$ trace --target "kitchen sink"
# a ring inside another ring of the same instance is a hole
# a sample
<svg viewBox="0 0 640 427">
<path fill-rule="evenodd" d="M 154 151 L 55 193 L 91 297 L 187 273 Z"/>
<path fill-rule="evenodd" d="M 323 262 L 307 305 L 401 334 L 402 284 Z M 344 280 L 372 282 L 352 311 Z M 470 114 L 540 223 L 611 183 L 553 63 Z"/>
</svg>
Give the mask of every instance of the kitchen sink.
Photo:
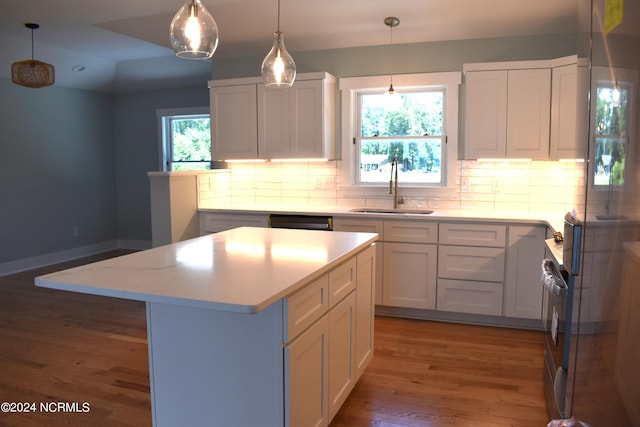
<svg viewBox="0 0 640 427">
<path fill-rule="evenodd" d="M 431 210 L 425 209 L 396 209 L 374 208 L 357 208 L 349 210 L 351 211 L 349 212 L 368 213 L 391 214 L 423 214 L 421 215 L 431 214 L 435 211 Z"/>
</svg>

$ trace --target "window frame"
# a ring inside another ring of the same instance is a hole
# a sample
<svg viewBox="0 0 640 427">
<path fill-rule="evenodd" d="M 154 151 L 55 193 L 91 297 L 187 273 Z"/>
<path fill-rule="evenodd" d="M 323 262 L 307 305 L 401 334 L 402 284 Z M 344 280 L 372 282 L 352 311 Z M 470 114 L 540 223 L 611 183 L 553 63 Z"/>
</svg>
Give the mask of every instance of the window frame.
<svg viewBox="0 0 640 427">
<path fill-rule="evenodd" d="M 159 171 L 172 172 L 173 156 L 172 158 L 173 143 L 172 121 L 176 119 L 195 118 L 209 118 L 211 121 L 209 105 L 200 107 L 193 107 L 166 109 L 160 109 L 156 111 L 158 123 L 159 149 Z"/>
<path fill-rule="evenodd" d="M 461 72 L 443 72 L 438 73 L 403 74 L 393 76 L 393 85 L 397 92 L 443 89 L 445 94 L 443 101 L 444 108 L 443 115 L 443 135 L 445 144 L 442 183 L 438 184 L 422 183 L 399 183 L 403 188 L 430 189 L 435 190 L 439 189 L 450 190 L 456 188 L 456 183 L 458 148 L 459 93 L 461 82 Z M 359 147 L 356 142 L 360 133 L 358 129 L 359 119 L 359 94 L 377 91 L 383 93 L 388 89 L 390 81 L 390 75 L 370 76 L 341 78 L 339 84 L 341 92 L 342 126 L 342 160 L 341 164 L 342 174 L 349 186 L 364 190 L 370 189 L 374 192 L 381 188 L 388 190 L 388 184 L 380 183 L 359 183 Z"/>
<path fill-rule="evenodd" d="M 636 93 L 639 79 L 637 71 L 633 70 L 595 66 L 592 69 L 591 107 L 590 118 L 590 140 L 588 157 L 593 167 L 589 169 L 588 180 L 593 191 L 619 191 L 629 186 L 629 180 L 633 175 L 634 161 L 638 148 L 631 142 L 635 140 L 635 128 L 630 125 L 630 119 L 636 115 Z M 616 84 L 628 91 L 627 106 L 627 136 L 622 138 L 615 135 L 604 135 L 596 134 L 597 94 L 599 88 L 613 88 Z M 607 139 L 625 139 L 625 158 L 624 183 L 620 185 L 596 185 L 595 176 L 597 164 L 596 157 L 596 142 L 598 138 Z"/>
</svg>

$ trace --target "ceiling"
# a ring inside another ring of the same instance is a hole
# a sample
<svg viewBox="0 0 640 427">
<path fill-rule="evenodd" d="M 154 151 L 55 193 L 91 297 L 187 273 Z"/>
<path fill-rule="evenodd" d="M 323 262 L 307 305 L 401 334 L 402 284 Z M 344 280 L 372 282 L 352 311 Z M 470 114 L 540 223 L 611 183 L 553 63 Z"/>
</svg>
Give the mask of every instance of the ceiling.
<svg viewBox="0 0 640 427">
<path fill-rule="evenodd" d="M 31 32 L 23 26 L 26 21 L 42 25 L 35 33 L 35 57 L 56 66 L 56 85 L 108 92 L 118 92 L 162 85 L 175 87 L 194 78 L 206 80 L 211 76 L 211 62 L 177 59 L 169 46 L 168 30 L 171 19 L 182 4 L 182 0 L 110 0 L 106 1 L 66 0 L 22 0 L 3 2 L 0 18 L 0 77 L 10 77 L 10 63 L 31 57 Z M 389 28 L 382 23 L 386 16 L 397 16 L 401 24 L 393 30 L 393 44 L 546 34 L 564 34 L 577 32 L 577 6 L 580 0 L 406 0 L 281 0 L 281 26 L 288 50 L 295 56 L 295 52 L 387 44 L 390 40 Z M 226 58 L 266 55 L 271 46 L 277 18 L 277 0 L 202 0 L 216 21 L 221 36 L 213 61 Z M 72 72 L 75 65 L 84 65 L 84 72 Z"/>
</svg>

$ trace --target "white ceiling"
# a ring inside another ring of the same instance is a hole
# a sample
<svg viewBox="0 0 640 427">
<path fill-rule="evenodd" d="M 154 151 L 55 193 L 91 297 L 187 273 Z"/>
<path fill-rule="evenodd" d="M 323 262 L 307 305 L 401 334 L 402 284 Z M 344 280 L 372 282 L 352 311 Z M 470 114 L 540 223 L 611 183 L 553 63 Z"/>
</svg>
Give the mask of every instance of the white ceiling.
<svg viewBox="0 0 640 427">
<path fill-rule="evenodd" d="M 26 22 L 36 22 L 42 26 L 35 33 L 35 57 L 56 66 L 56 85 L 104 91 L 120 91 L 135 87 L 143 88 L 150 82 L 174 82 L 191 76 L 207 80 L 211 74 L 210 61 L 189 61 L 176 58 L 169 46 L 168 29 L 172 17 L 182 4 L 182 0 L 31 0 L 3 1 L 0 16 L 0 77 L 10 77 L 10 63 L 31 57 L 31 32 L 22 25 Z M 393 44 L 545 34 L 576 33 L 578 0 L 335 0 L 281 0 L 281 26 L 287 47 L 295 56 L 295 52 L 371 45 L 389 44 L 389 29 L 382 23 L 386 16 L 397 16 L 401 22 L 393 31 Z M 221 35 L 214 59 L 266 55 L 271 45 L 277 17 L 277 0 L 202 0 L 216 21 Z M 74 65 L 85 65 L 85 71 L 76 74 L 70 70 Z"/>
</svg>

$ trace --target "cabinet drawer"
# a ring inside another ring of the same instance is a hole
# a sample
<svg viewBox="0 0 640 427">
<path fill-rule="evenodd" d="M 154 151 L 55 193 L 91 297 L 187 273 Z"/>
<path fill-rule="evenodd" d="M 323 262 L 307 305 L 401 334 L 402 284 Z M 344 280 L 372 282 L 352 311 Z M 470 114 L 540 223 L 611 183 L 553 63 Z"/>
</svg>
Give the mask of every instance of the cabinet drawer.
<svg viewBox="0 0 640 427">
<path fill-rule="evenodd" d="M 501 282 L 504 280 L 505 256 L 505 249 L 501 248 L 472 247 L 452 246 L 440 246 L 438 254 L 438 276 L 442 278 L 469 280 Z"/>
<path fill-rule="evenodd" d="M 328 309 L 328 298 L 329 276 L 325 274 L 317 280 L 306 286 L 289 297 L 284 299 L 284 312 L 285 316 L 284 327 L 284 338 L 285 342 L 289 342 L 323 315 Z"/>
<path fill-rule="evenodd" d="M 384 229 L 382 220 L 366 220 L 346 218 L 334 217 L 334 231 L 366 232 L 377 233 L 379 236 L 379 240 L 383 240 L 383 231 Z"/>
<path fill-rule="evenodd" d="M 329 272 L 329 307 L 333 307 L 353 290 L 356 288 L 356 258 L 354 257 L 348 261 L 340 265 Z"/>
<path fill-rule="evenodd" d="M 201 213 L 200 216 L 200 234 L 215 233 L 243 226 L 262 227 L 268 227 L 268 219 L 266 215 L 260 214 L 228 214 L 206 213 Z"/>
<path fill-rule="evenodd" d="M 439 243 L 447 245 L 481 246 L 488 247 L 504 247 L 506 236 L 506 225 L 490 224 L 451 223 L 450 223 L 440 223 L 439 228 Z"/>
<path fill-rule="evenodd" d="M 402 221 L 384 221 L 384 241 L 394 242 L 415 243 L 428 243 L 435 244 L 438 240 L 438 224 L 434 222 Z"/>
<path fill-rule="evenodd" d="M 437 293 L 437 310 L 476 314 L 491 315 L 502 316 L 502 307 L 503 283 L 466 281 L 439 279 Z"/>
</svg>

